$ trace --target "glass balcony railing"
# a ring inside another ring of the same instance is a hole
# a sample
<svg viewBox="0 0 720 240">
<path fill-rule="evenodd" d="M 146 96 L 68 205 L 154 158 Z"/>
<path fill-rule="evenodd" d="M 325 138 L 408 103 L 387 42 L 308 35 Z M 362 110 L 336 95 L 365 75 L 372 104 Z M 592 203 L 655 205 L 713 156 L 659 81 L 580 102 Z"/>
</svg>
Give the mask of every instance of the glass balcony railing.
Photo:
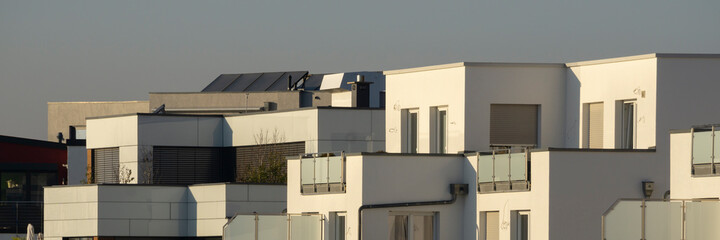
<svg viewBox="0 0 720 240">
<path fill-rule="evenodd" d="M 530 188 L 530 156 L 529 151 L 530 147 L 514 147 L 504 149 L 494 150 L 490 152 L 482 153 L 477 153 L 477 183 L 478 192 L 483 193 L 517 191 L 528 191 Z"/>
<path fill-rule="evenodd" d="M 293 214 L 271 215 L 252 214 L 248 215 L 236 215 L 223 227 L 223 240 L 277 240 L 281 239 L 294 240 L 322 240 L 322 228 L 324 220 L 320 214 Z"/>
<path fill-rule="evenodd" d="M 688 240 L 720 239 L 720 231 L 716 230 L 720 222 L 720 202 L 716 200 L 648 200 L 639 199 L 635 200 L 619 200 L 602 215 L 602 239 L 607 240 L 643 239 L 661 240 L 682 239 Z"/>
<path fill-rule="evenodd" d="M 0 201 L 0 233 L 10 233 L 25 234 L 27 229 L 28 224 L 32 224 L 36 232 L 42 232 L 43 228 L 43 202 L 39 201 Z"/>
<path fill-rule="evenodd" d="M 310 154 L 301 158 L 301 190 L 303 194 L 334 193 L 344 193 L 346 184 L 345 179 L 345 156 L 343 152 L 336 153 Z"/>
<path fill-rule="evenodd" d="M 692 175 L 716 175 L 720 174 L 720 156 L 715 157 L 720 154 L 720 130 L 715 126 L 711 126 L 706 128 L 692 128 Z"/>
</svg>

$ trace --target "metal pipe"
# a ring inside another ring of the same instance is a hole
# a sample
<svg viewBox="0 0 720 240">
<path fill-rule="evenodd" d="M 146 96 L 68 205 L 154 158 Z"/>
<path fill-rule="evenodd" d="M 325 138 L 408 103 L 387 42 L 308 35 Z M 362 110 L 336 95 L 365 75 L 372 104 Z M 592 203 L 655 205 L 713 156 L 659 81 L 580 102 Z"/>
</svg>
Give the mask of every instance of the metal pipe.
<svg viewBox="0 0 720 240">
<path fill-rule="evenodd" d="M 453 186 L 454 184 L 450 184 L 451 191 L 451 195 L 452 195 L 451 199 L 447 200 L 434 201 L 414 202 L 407 202 L 393 203 L 379 204 L 363 205 L 359 207 L 358 212 L 358 239 L 362 240 L 362 211 L 366 209 L 388 208 L 401 207 L 421 206 L 434 205 L 445 205 L 454 203 L 457 199 L 459 193 L 454 190 Z M 466 191 L 467 189 L 467 184 L 464 184 Z"/>
<path fill-rule="evenodd" d="M 714 145 L 715 137 L 715 126 L 712 126 L 711 129 L 711 168 L 711 174 L 715 174 L 716 173 L 714 165 L 715 151 Z"/>
</svg>

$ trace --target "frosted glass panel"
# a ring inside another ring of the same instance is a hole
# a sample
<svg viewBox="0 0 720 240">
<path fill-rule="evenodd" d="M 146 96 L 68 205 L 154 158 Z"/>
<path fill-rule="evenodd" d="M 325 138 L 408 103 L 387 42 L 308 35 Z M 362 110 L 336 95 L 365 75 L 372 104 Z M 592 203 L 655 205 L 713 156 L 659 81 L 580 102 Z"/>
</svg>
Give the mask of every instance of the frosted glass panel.
<svg viewBox="0 0 720 240">
<path fill-rule="evenodd" d="M 509 176 L 509 155 L 507 154 L 496 154 L 495 157 L 495 181 L 508 181 L 509 179 L 508 174 Z"/>
<path fill-rule="evenodd" d="M 705 132 L 697 132 L 693 133 L 693 144 L 692 142 L 693 147 L 692 151 L 693 157 L 693 164 L 711 163 L 712 147 L 712 135 L 711 137 L 712 132 L 709 131 Z"/>
<path fill-rule="evenodd" d="M 302 184 L 313 184 L 314 172 L 314 166 L 313 159 L 311 158 L 302 158 L 301 161 L 301 172 Z"/>
<path fill-rule="evenodd" d="M 342 157 L 340 156 L 336 156 L 334 157 L 330 157 L 329 166 L 329 171 L 330 183 L 341 183 L 342 177 Z"/>
<path fill-rule="evenodd" d="M 621 201 L 604 217 L 605 225 L 605 240 L 618 240 L 641 239 L 641 218 L 642 214 L 641 209 L 641 201 Z"/>
<path fill-rule="evenodd" d="M 311 216 L 290 216 L 291 222 L 291 240 L 316 240 L 320 239 L 321 231 L 321 218 L 317 215 Z"/>
<path fill-rule="evenodd" d="M 287 224 L 288 224 L 286 216 L 258 216 L 258 240 L 272 240 L 287 239 Z"/>
<path fill-rule="evenodd" d="M 224 230 L 224 239 L 229 240 L 255 240 L 255 215 L 238 215 L 228 224 Z"/>
<path fill-rule="evenodd" d="M 492 155 L 482 155 L 478 157 L 478 182 L 482 183 L 487 182 L 492 182 L 493 170 Z"/>
<path fill-rule="evenodd" d="M 320 157 L 316 159 L 315 166 L 315 183 L 328 183 L 328 161 L 327 157 Z"/>
<path fill-rule="evenodd" d="M 720 215 L 720 202 L 686 202 L 686 231 L 687 240 L 716 239 L 720 239 Z"/>
<path fill-rule="evenodd" d="M 647 240 L 676 240 L 682 238 L 681 226 L 682 226 L 682 202 L 646 202 L 646 215 L 645 232 Z"/>
<path fill-rule="evenodd" d="M 525 172 L 526 164 L 525 153 L 512 153 L 514 154 L 510 154 L 511 164 L 511 180 L 525 180 L 525 176 L 526 170 Z"/>
</svg>

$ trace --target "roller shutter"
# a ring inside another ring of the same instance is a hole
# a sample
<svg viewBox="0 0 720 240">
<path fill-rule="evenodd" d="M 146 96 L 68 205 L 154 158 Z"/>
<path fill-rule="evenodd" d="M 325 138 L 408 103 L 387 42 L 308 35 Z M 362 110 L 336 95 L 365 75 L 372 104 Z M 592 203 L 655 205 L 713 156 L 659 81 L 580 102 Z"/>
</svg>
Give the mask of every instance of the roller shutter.
<svg viewBox="0 0 720 240">
<path fill-rule="evenodd" d="M 221 149 L 209 147 L 156 147 L 153 148 L 153 182 L 156 184 L 192 184 L 205 183 L 222 182 L 221 163 Z"/>
<path fill-rule="evenodd" d="M 538 131 L 538 105 L 520 104 L 491 104 L 490 129 L 490 145 L 537 145 Z"/>
<path fill-rule="evenodd" d="M 589 114 L 587 128 L 588 138 L 587 140 L 589 148 L 603 148 L 603 127 L 604 103 L 593 103 L 588 105 L 588 110 Z"/>
<path fill-rule="evenodd" d="M 92 149 L 93 159 L 94 177 L 96 183 L 119 183 L 118 175 L 119 171 L 119 148 L 106 148 L 102 149 Z"/>
</svg>

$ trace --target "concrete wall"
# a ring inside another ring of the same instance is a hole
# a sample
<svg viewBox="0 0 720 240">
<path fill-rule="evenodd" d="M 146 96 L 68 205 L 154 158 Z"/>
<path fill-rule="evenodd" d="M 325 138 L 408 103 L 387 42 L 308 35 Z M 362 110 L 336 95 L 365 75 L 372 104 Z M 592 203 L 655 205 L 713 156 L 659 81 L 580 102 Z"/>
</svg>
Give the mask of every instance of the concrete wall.
<svg viewBox="0 0 720 240">
<path fill-rule="evenodd" d="M 494 65 L 483 64 L 466 68 L 466 80 L 464 90 L 466 104 L 464 124 L 464 150 L 484 151 L 490 149 L 490 110 L 491 104 L 539 104 L 538 147 L 561 147 L 564 143 L 564 133 L 565 93 L 564 85 L 566 68 L 561 64 L 506 64 Z"/>
<path fill-rule="evenodd" d="M 402 110 L 407 109 L 418 109 L 418 143 L 419 153 L 430 153 L 430 107 L 447 106 L 448 110 L 448 153 L 455 153 L 465 149 L 465 93 L 464 89 L 466 73 L 465 68 L 460 65 L 452 65 L 452 67 L 428 70 L 386 74 L 386 85 L 387 89 L 386 96 L 386 152 L 399 153 L 404 151 L 403 147 Z"/>
<path fill-rule="evenodd" d="M 115 102 L 48 102 L 48 131 L 47 140 L 56 142 L 58 132 L 62 132 L 65 139 L 69 138 L 69 126 L 86 125 L 85 120 L 89 117 L 94 117 L 135 113 L 143 113 L 148 112 L 148 101 L 119 101 Z"/>
<path fill-rule="evenodd" d="M 615 148 L 620 145 L 621 114 L 622 108 L 618 101 L 637 99 L 637 149 L 645 149 L 656 146 L 656 123 L 658 101 L 658 87 L 657 83 L 658 75 L 657 61 L 654 57 L 642 59 L 571 67 L 568 69 L 566 90 L 567 92 L 566 147 L 587 147 L 587 134 L 584 130 L 584 114 L 585 104 L 604 102 L 603 129 L 603 148 Z M 673 95 L 663 95 L 664 98 L 673 98 Z"/>
<path fill-rule="evenodd" d="M 150 93 L 150 98 L 149 105 L 151 109 L 156 108 L 165 103 L 165 109 L 197 109 L 220 108 L 259 108 L 264 106 L 264 102 L 272 102 L 276 104 L 278 110 L 287 110 L 301 108 L 301 94 L 311 92 L 297 91 L 277 91 L 275 92 L 201 92 L 179 93 Z"/>
<path fill-rule="evenodd" d="M 718 198 L 720 195 L 720 177 L 712 176 L 700 176 L 696 177 L 692 176 L 692 136 L 690 132 L 685 133 L 676 133 L 670 134 L 670 141 L 671 145 L 670 154 L 670 183 L 671 193 L 670 197 L 673 199 L 687 199 L 710 198 Z"/>
<path fill-rule="evenodd" d="M 318 129 L 317 146 L 318 152 L 332 152 L 336 151 L 355 152 L 375 152 L 385 150 L 385 110 L 381 109 L 364 109 L 360 110 L 342 109 L 320 109 L 318 112 Z"/>
<path fill-rule="evenodd" d="M 63 237 L 84 236 L 182 237 L 211 236 L 221 236 L 223 224 L 238 211 L 273 213 L 281 213 L 285 208 L 286 187 L 279 185 L 249 185 L 221 183 L 184 186 L 124 185 L 94 185 L 45 187 L 45 239 L 59 239 Z"/>
<path fill-rule="evenodd" d="M 544 159 L 533 154 L 533 167 L 536 162 L 549 161 L 549 172 L 538 172 L 533 168 L 533 175 L 539 174 L 549 176 L 549 195 L 548 236 L 544 232 L 539 239 L 569 239 L 599 239 L 601 235 L 601 215 L 619 198 L 643 198 L 642 181 L 655 181 L 655 189 L 652 198 L 660 198 L 670 188 L 666 181 L 665 168 L 655 152 L 572 152 L 550 151 L 549 159 Z"/>
</svg>

